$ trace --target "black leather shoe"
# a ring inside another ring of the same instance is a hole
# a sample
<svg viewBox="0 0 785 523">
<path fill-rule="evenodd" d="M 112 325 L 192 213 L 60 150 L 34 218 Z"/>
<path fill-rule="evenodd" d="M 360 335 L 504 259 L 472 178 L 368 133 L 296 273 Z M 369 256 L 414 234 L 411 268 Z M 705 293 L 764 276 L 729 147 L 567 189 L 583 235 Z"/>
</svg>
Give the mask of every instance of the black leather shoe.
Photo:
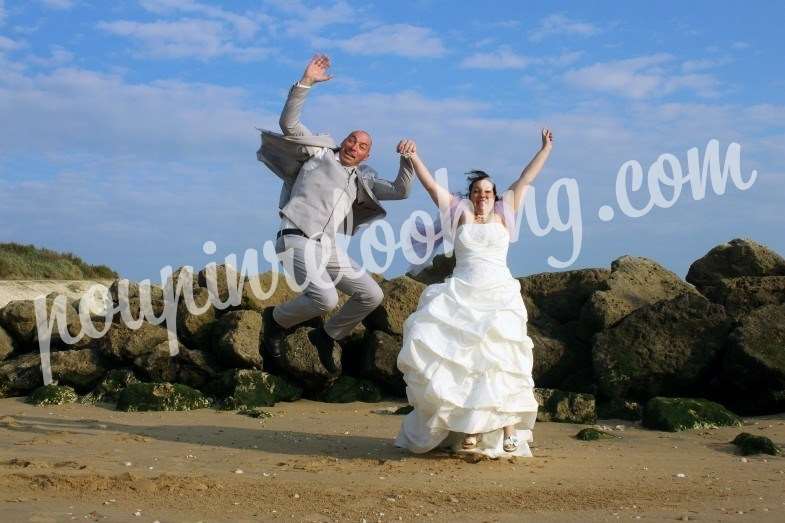
<svg viewBox="0 0 785 523">
<path fill-rule="evenodd" d="M 263 312 L 264 326 L 264 332 L 263 341 L 265 355 L 270 361 L 273 367 L 280 368 L 283 358 L 283 351 L 284 339 L 290 330 L 279 325 L 274 319 L 272 314 L 274 307 L 269 307 Z"/>
<path fill-rule="evenodd" d="M 335 340 L 327 334 L 323 327 L 319 327 L 308 331 L 308 337 L 310 341 L 317 349 L 319 359 L 322 364 L 329 373 L 334 373 L 338 372 L 333 356 L 333 352 Z"/>
</svg>

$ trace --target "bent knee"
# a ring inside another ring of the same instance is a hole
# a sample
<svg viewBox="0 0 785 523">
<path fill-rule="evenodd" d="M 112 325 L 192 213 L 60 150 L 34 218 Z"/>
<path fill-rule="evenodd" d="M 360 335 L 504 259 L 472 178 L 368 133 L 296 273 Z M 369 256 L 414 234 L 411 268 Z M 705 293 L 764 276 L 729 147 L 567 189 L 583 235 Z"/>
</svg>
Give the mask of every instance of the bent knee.
<svg viewBox="0 0 785 523">
<path fill-rule="evenodd" d="M 336 308 L 339 302 L 339 298 L 336 289 L 319 289 L 319 291 L 311 294 L 310 297 L 315 305 L 322 314 L 329 312 Z"/>
<path fill-rule="evenodd" d="M 370 309 L 375 309 L 382 303 L 384 296 L 382 289 L 374 282 L 374 286 L 369 286 L 367 290 L 363 293 L 364 295 L 364 302 L 367 303 Z"/>
</svg>

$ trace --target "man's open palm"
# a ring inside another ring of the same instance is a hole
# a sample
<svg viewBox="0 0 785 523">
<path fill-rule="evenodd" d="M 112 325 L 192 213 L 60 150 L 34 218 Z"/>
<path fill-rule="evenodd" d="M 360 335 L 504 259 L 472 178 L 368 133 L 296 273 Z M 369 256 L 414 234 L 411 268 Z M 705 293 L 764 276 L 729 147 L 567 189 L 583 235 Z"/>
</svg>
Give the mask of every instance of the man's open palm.
<svg viewBox="0 0 785 523">
<path fill-rule="evenodd" d="M 321 54 L 316 54 L 310 61 L 307 66 L 303 75 L 303 81 L 309 85 L 319 82 L 323 82 L 331 79 L 333 77 L 328 74 L 328 72 L 330 65 L 330 60 L 328 56 Z"/>
</svg>

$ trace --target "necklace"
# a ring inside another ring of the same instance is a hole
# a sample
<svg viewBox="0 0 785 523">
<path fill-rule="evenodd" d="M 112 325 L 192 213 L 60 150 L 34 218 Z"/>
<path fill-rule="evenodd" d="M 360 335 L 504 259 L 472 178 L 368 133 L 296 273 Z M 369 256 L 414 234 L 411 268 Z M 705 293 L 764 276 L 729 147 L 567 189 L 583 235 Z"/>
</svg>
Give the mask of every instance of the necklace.
<svg viewBox="0 0 785 523">
<path fill-rule="evenodd" d="M 474 218 L 475 223 L 482 223 L 480 224 L 488 223 L 492 217 L 494 213 L 492 211 L 485 215 L 482 215 L 476 214 Z"/>
</svg>

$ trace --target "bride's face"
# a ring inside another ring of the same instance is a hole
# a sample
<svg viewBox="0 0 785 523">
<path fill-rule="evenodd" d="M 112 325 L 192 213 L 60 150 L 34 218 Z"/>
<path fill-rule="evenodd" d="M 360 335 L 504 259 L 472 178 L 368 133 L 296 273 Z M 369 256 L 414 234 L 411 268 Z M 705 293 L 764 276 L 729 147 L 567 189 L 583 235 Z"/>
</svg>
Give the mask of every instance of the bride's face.
<svg viewBox="0 0 785 523">
<path fill-rule="evenodd" d="M 469 196 L 473 206 L 475 214 L 483 216 L 488 214 L 493 208 L 495 201 L 495 197 L 493 183 L 487 179 L 483 179 L 473 184 L 471 192 Z"/>
</svg>

